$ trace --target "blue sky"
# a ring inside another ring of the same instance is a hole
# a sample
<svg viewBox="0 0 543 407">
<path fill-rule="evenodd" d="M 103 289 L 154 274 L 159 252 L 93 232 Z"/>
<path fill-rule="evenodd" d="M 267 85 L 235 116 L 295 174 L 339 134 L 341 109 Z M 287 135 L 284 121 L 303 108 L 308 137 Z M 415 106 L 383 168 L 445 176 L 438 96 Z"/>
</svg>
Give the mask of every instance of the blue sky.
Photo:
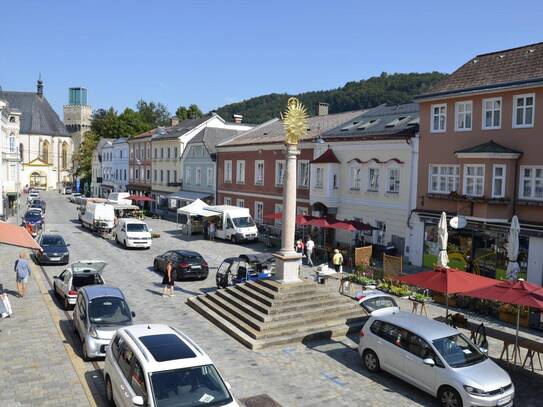
<svg viewBox="0 0 543 407">
<path fill-rule="evenodd" d="M 113 106 L 118 109 L 134 105 L 140 98 L 164 102 L 173 113 L 178 105 L 198 104 L 205 112 L 228 103 L 271 92 L 293 93 L 338 87 L 349 81 L 364 79 L 382 72 L 452 71 L 475 54 L 543 41 L 543 5 L 541 1 L 410 1 L 295 1 L 272 0 L 190 1 L 172 0 L 140 1 L 19 0 L 2 9 L 3 41 L 0 50 L 0 86 L 6 90 L 34 90 L 39 71 L 44 79 L 46 96 L 58 112 L 67 101 L 68 87 L 81 85 L 88 88 L 89 102 L 94 108 Z"/>
</svg>

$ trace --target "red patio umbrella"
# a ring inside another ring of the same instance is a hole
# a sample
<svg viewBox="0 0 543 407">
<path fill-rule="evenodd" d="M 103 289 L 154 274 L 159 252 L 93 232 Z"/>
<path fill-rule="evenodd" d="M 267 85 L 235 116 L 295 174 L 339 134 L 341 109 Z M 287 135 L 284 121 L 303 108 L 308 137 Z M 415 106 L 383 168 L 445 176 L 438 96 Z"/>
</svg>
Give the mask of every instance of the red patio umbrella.
<svg viewBox="0 0 543 407">
<path fill-rule="evenodd" d="M 497 280 L 451 268 L 445 268 L 441 267 L 433 270 L 420 272 L 407 276 L 400 277 L 398 280 L 409 285 L 425 288 L 437 292 L 445 294 L 446 302 L 446 315 L 448 315 L 448 295 L 453 294 L 460 293 L 464 294 L 468 291 L 476 289 L 480 289 L 493 286 Z"/>
<path fill-rule="evenodd" d="M 143 195 L 131 195 L 124 199 L 126 199 L 134 201 L 138 201 L 142 202 L 147 201 L 153 201 L 153 199 L 147 196 Z"/>
<path fill-rule="evenodd" d="M 308 221 L 307 224 L 313 226 L 320 228 L 330 228 L 332 227 L 330 222 L 327 219 L 323 218 L 313 218 Z"/>
<path fill-rule="evenodd" d="M 41 250 L 41 248 L 24 227 L 16 226 L 18 225 L 0 222 L 0 244 L 4 244 L 26 248 L 36 250 Z"/>
<path fill-rule="evenodd" d="M 352 232 L 358 230 L 355 226 L 348 222 L 336 221 L 338 220 L 330 222 L 331 228 L 343 230 Z"/>
<path fill-rule="evenodd" d="M 525 306 L 533 308 L 543 309 L 543 287 L 521 280 L 515 281 L 510 281 L 506 280 L 500 281 L 496 281 L 495 284 L 489 287 L 470 290 L 464 293 L 467 296 L 483 299 L 498 301 L 519 306 Z M 515 364 L 517 356 L 519 326 L 520 320 L 520 307 L 517 307 L 517 320 L 515 344 Z"/>
<path fill-rule="evenodd" d="M 296 224 L 301 225 L 307 225 L 309 219 L 313 218 L 312 216 L 308 215 L 297 215 L 296 218 Z M 264 216 L 265 219 L 274 220 L 282 220 L 282 212 L 275 212 L 277 213 L 273 213 L 265 215 Z"/>
</svg>

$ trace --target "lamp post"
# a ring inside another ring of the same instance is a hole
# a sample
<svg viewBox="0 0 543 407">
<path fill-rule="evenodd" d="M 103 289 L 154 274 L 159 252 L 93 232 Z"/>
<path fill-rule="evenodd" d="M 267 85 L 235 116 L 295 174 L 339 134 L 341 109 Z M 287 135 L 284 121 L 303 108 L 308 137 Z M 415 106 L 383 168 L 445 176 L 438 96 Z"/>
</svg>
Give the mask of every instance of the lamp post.
<svg viewBox="0 0 543 407">
<path fill-rule="evenodd" d="M 283 189 L 282 237 L 282 243 L 280 251 L 274 255 L 277 261 L 277 266 L 276 279 L 283 283 L 293 283 L 299 281 L 299 263 L 301 258 L 301 254 L 295 252 L 294 247 L 296 208 L 296 169 L 297 157 L 300 153 L 298 149 L 298 145 L 299 141 L 306 131 L 307 127 L 307 114 L 305 108 L 297 98 L 289 98 L 287 109 L 282 117 L 286 133 L 285 142 L 286 149 L 285 170 Z"/>
</svg>

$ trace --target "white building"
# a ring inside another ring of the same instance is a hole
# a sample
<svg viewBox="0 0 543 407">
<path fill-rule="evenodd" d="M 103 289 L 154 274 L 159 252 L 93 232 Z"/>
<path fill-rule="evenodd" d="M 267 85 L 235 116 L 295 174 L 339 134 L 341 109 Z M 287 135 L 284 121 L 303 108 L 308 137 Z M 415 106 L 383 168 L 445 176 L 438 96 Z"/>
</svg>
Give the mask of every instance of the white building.
<svg viewBox="0 0 543 407">
<path fill-rule="evenodd" d="M 127 138 L 120 138 L 115 140 L 112 144 L 113 152 L 112 173 L 112 177 L 114 181 L 114 191 L 119 192 L 127 192 L 127 185 L 129 181 L 128 176 L 128 163 L 129 165 L 128 156 L 128 145 Z"/>
<path fill-rule="evenodd" d="M 109 140 L 103 144 L 101 151 L 101 164 L 102 180 L 100 188 L 100 196 L 107 198 L 111 192 L 115 192 L 115 182 L 113 178 L 113 142 Z"/>
<path fill-rule="evenodd" d="M 60 184 L 71 182 L 72 173 L 71 168 L 73 149 L 72 141 L 64 124 L 46 99 L 43 92 L 43 82 L 38 80 L 36 92 L 22 92 L 0 91 L 0 99 L 8 102 L 10 108 L 19 110 L 21 114 L 20 118 L 19 151 L 22 162 L 22 167 L 19 180 L 21 185 L 27 185 L 42 189 L 56 189 Z"/>
<path fill-rule="evenodd" d="M 365 242 L 374 244 L 378 250 L 391 243 L 395 246 L 399 255 L 409 256 L 409 243 L 408 219 L 415 206 L 418 157 L 418 137 L 419 111 L 418 104 L 413 103 L 399 106 L 380 106 L 369 110 L 349 121 L 321 135 L 315 148 L 315 158 L 311 163 L 311 184 L 310 201 L 313 215 L 332 216 L 340 220 L 357 220 L 369 224 L 376 229 L 360 232 Z M 354 237 L 352 232 L 335 231 L 334 240 L 350 244 Z"/>
<path fill-rule="evenodd" d="M 101 197 L 101 186 L 103 177 L 102 174 L 102 147 L 108 142 L 112 143 L 113 139 L 106 139 L 102 138 L 104 139 L 100 139 L 96 147 L 93 152 L 91 163 L 91 186 L 90 188 L 91 196 L 96 197 Z"/>
<path fill-rule="evenodd" d="M 19 182 L 20 164 L 19 143 L 20 112 L 16 109 L 12 109 L 6 101 L 0 99 L 0 148 L 1 154 L 0 177 L 0 217 L 5 219 L 9 216 L 14 216 L 16 212 L 16 207 L 22 187 Z"/>
</svg>

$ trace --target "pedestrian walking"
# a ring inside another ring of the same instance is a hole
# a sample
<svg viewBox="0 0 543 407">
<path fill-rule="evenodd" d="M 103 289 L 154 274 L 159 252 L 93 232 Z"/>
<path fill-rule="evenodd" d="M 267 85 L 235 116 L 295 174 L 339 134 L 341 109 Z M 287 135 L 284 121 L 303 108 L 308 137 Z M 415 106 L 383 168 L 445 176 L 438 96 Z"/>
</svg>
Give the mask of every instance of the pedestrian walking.
<svg viewBox="0 0 543 407">
<path fill-rule="evenodd" d="M 26 294 L 28 279 L 31 273 L 30 265 L 27 260 L 27 255 L 24 251 L 19 254 L 19 259 L 17 259 L 14 266 L 14 270 L 16 274 L 16 284 L 19 298 L 23 298 Z"/>
<path fill-rule="evenodd" d="M 215 240 L 216 230 L 216 226 L 214 222 L 212 220 L 209 224 L 209 236 L 211 241 L 213 241 Z"/>
<path fill-rule="evenodd" d="M 206 219 L 203 223 L 203 229 L 204 239 L 207 240 L 209 239 L 209 224 Z"/>
<path fill-rule="evenodd" d="M 314 241 L 312 239 L 310 235 L 306 240 L 305 249 L 306 247 L 307 265 L 314 266 L 312 259 L 312 255 L 315 245 Z"/>
<path fill-rule="evenodd" d="M 340 272 L 342 267 L 343 261 L 343 257 L 339 250 L 338 249 L 334 249 L 334 255 L 332 261 L 336 272 Z"/>
<path fill-rule="evenodd" d="M 172 260 L 168 260 L 164 274 L 162 284 L 164 284 L 163 295 L 162 294 L 163 297 L 170 296 L 168 297 L 173 297 L 174 284 L 175 278 L 175 271 L 173 267 L 173 263 Z"/>
</svg>

